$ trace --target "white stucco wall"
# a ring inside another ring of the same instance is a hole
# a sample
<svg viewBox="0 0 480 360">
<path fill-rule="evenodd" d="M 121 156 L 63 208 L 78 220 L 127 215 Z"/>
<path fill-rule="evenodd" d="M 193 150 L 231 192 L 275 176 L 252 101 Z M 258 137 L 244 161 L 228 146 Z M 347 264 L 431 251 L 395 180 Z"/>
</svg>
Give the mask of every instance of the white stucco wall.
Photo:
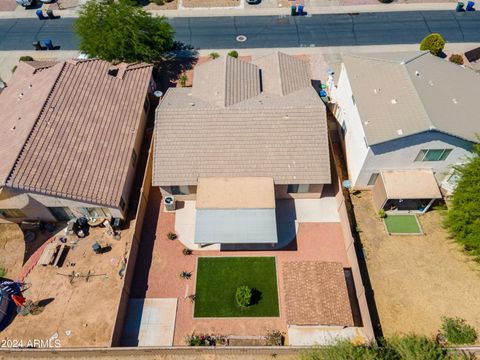
<svg viewBox="0 0 480 360">
<path fill-rule="evenodd" d="M 346 128 L 344 140 L 348 172 L 350 181 L 355 184 L 362 169 L 369 150 L 365 142 L 365 136 L 359 112 L 356 106 L 353 102 L 352 95 L 352 91 L 346 69 L 342 63 L 342 67 L 336 88 L 332 92 L 332 96 L 338 107 L 335 115 L 340 126 Z"/>
<path fill-rule="evenodd" d="M 453 165 L 464 163 L 471 155 L 472 143 L 446 134 L 435 131 L 430 131 L 372 146 L 360 173 L 354 185 L 357 188 L 365 188 L 372 173 L 377 173 L 382 169 L 432 169 L 439 183 L 447 176 Z M 452 151 L 444 161 L 414 161 L 421 149 L 452 149 Z"/>
</svg>

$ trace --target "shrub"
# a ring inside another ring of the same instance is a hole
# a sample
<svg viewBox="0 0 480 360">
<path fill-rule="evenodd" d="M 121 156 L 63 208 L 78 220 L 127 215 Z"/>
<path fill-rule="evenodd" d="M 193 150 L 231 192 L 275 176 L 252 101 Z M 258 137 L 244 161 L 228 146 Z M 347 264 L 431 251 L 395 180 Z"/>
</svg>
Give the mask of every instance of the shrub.
<svg viewBox="0 0 480 360">
<path fill-rule="evenodd" d="M 181 87 L 186 87 L 186 85 L 188 78 L 186 74 L 182 74 L 179 79 Z"/>
<path fill-rule="evenodd" d="M 269 330 L 266 335 L 265 337 L 266 339 L 266 345 L 271 346 L 281 346 L 283 343 L 283 333 L 278 330 Z"/>
<path fill-rule="evenodd" d="M 5 268 L 1 267 L 0 268 L 0 278 L 5 276 L 7 274 L 7 270 Z"/>
<path fill-rule="evenodd" d="M 34 58 L 30 56 L 21 56 L 19 59 L 19 61 L 34 61 Z"/>
<path fill-rule="evenodd" d="M 382 341 L 378 344 L 374 343 L 361 346 L 357 346 L 348 341 L 339 341 L 335 345 L 327 347 L 320 347 L 311 349 L 301 355 L 302 360 L 368 360 L 441 360 L 468 359 L 462 355 L 458 355 L 443 348 L 432 339 L 423 336 L 411 335 L 400 337 L 393 337 Z"/>
<path fill-rule="evenodd" d="M 384 210 L 385 209 L 380 209 L 378 212 L 378 214 L 379 218 L 383 219 L 387 217 L 387 215 Z"/>
<path fill-rule="evenodd" d="M 229 56 L 236 58 L 238 58 L 238 52 L 234 50 L 233 50 L 229 52 L 228 55 Z"/>
<path fill-rule="evenodd" d="M 443 317 L 442 320 L 442 333 L 451 344 L 474 344 L 477 338 L 477 333 L 475 329 L 467 323 L 464 319 L 459 318 Z"/>
<path fill-rule="evenodd" d="M 192 274 L 192 273 L 187 271 L 183 271 L 180 273 L 180 277 L 183 279 L 187 279 L 187 280 L 191 278 Z"/>
<path fill-rule="evenodd" d="M 173 240 L 177 239 L 177 234 L 173 232 L 169 232 L 167 235 L 167 237 L 169 240 Z"/>
<path fill-rule="evenodd" d="M 212 59 L 216 59 L 220 57 L 220 54 L 216 52 L 211 52 L 209 55 L 210 58 Z"/>
<path fill-rule="evenodd" d="M 236 289 L 235 300 L 236 298 L 237 304 L 241 307 L 247 307 L 251 305 L 252 293 L 252 289 L 246 285 L 242 286 L 241 286 Z"/>
<path fill-rule="evenodd" d="M 392 3 L 394 1 L 392 0 L 377 0 L 380 2 L 386 4 Z"/>
<path fill-rule="evenodd" d="M 461 65 L 463 65 L 464 64 L 464 60 L 462 55 L 458 54 L 453 54 L 449 57 L 449 61 L 456 64 Z"/>
<path fill-rule="evenodd" d="M 428 50 L 433 54 L 438 56 L 443 50 L 445 45 L 445 41 L 441 35 L 437 33 L 432 33 L 424 38 L 421 42 L 420 46 L 420 50 Z"/>
<path fill-rule="evenodd" d="M 182 252 L 183 254 L 183 255 L 187 256 L 192 254 L 192 250 L 187 248 L 184 248 Z"/>
<path fill-rule="evenodd" d="M 17 67 L 17 65 L 14 65 L 11 71 L 13 73 L 16 71 Z"/>
</svg>

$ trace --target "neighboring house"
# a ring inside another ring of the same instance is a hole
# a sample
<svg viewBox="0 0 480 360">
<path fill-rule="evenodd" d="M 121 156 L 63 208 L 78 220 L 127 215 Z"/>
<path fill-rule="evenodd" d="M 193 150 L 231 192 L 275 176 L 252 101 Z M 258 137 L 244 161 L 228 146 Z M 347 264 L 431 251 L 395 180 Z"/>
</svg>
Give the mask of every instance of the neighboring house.
<svg viewBox="0 0 480 360">
<path fill-rule="evenodd" d="M 331 180 L 325 106 L 312 86 L 308 63 L 283 53 L 274 53 L 249 63 L 229 56 L 210 61 L 195 68 L 192 88 L 170 88 L 157 108 L 154 145 L 153 185 L 160 187 L 163 196 L 173 195 L 178 200 L 197 200 L 196 243 L 205 244 L 209 242 L 242 243 L 257 241 L 268 243 L 276 243 L 275 214 L 275 198 L 320 198 L 324 184 L 329 184 Z"/>
<path fill-rule="evenodd" d="M 480 108 L 478 93 L 480 86 L 480 75 L 470 70 L 429 54 L 430 53 L 388 53 L 353 55 L 345 55 L 337 84 L 331 91 L 334 113 L 343 132 L 349 177 L 353 187 L 359 189 L 373 187 L 382 171 L 399 170 L 428 170 L 434 175 L 438 183 L 448 183 L 452 177 L 452 166 L 464 162 L 471 154 L 472 145 L 479 141 L 475 134 L 480 132 L 479 112 Z M 388 175 L 391 182 L 394 176 L 401 178 L 402 172 Z M 415 172 L 403 173 L 415 178 Z"/>
<path fill-rule="evenodd" d="M 72 60 L 64 62 L 20 62 L 7 87 L 0 95 L 0 221 L 19 222 L 25 220 L 61 221 L 80 216 L 98 217 L 102 216 L 125 217 L 149 106 L 147 94 L 151 86 L 151 65 L 141 63 L 129 65 L 123 64 L 115 66 L 100 60 Z"/>
</svg>

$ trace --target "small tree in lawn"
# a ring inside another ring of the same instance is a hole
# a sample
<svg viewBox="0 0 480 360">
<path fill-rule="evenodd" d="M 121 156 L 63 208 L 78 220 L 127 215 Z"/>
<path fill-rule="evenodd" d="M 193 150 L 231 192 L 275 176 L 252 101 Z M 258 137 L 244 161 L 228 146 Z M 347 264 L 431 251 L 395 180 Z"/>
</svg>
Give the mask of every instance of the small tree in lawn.
<svg viewBox="0 0 480 360">
<path fill-rule="evenodd" d="M 252 289 L 244 284 L 244 286 L 237 287 L 235 296 L 237 304 L 241 307 L 243 308 L 247 307 L 251 305 L 252 295 Z"/>
<path fill-rule="evenodd" d="M 150 63 L 156 63 L 160 61 L 164 53 L 172 48 L 174 31 L 165 18 L 153 16 L 140 8 L 132 5 L 131 1 L 125 0 L 116 1 L 110 0 L 89 0 L 81 7 L 78 18 L 75 23 L 74 28 L 80 39 L 80 49 L 92 57 L 96 57 L 111 62 L 133 62 L 142 61 Z"/>
<path fill-rule="evenodd" d="M 443 50 L 445 45 L 445 41 L 441 35 L 437 33 L 432 33 L 424 38 L 421 42 L 420 46 L 420 50 L 425 51 L 423 50 L 428 50 L 434 55 L 438 56 Z"/>
</svg>

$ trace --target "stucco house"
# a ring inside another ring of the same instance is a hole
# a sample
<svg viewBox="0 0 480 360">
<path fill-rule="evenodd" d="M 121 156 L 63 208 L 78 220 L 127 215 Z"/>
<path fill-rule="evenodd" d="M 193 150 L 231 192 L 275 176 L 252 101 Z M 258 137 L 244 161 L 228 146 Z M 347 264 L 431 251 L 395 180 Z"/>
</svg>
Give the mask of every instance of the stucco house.
<svg viewBox="0 0 480 360">
<path fill-rule="evenodd" d="M 104 61 L 92 59 L 61 62 L 37 61 L 20 63 L 6 88 L 0 95 L 0 222 L 20 222 L 24 220 L 63 221 L 80 216 L 125 218 L 138 155 L 140 151 L 149 104 L 147 93 L 151 87 L 151 65 L 141 63 L 128 65 L 124 64 L 114 66 Z"/>
<path fill-rule="evenodd" d="M 195 244 L 219 243 L 247 243 L 251 241 L 263 243 L 277 243 L 275 221 L 275 199 L 296 198 L 321 198 L 323 185 L 331 182 L 330 165 L 325 106 L 312 86 L 309 64 L 295 57 L 277 52 L 248 62 L 228 56 L 199 65 L 195 69 L 192 88 L 169 88 L 157 109 L 154 141 L 153 186 L 159 186 L 164 197 L 173 195 L 176 200 L 196 200 L 196 219 Z"/>
<path fill-rule="evenodd" d="M 480 87 L 480 75 L 469 69 L 449 62 L 425 52 L 344 55 L 340 73 L 336 86 L 331 87 L 332 109 L 342 130 L 349 178 L 355 189 L 373 188 L 379 179 L 388 180 L 391 184 L 405 180 L 405 184 L 416 184 L 420 189 L 424 183 L 418 179 L 426 179 L 425 171 L 430 172 L 429 178 L 434 177 L 446 194 L 454 187 L 455 177 L 452 173 L 452 166 L 463 162 L 470 156 L 473 144 L 479 141 L 476 135 L 480 130 L 478 91 Z M 432 195 L 433 189 L 429 188 L 424 192 Z M 404 184 L 405 196 L 408 192 Z M 418 178 L 414 170 L 418 170 Z M 388 173 L 383 177 L 382 172 Z"/>
</svg>

